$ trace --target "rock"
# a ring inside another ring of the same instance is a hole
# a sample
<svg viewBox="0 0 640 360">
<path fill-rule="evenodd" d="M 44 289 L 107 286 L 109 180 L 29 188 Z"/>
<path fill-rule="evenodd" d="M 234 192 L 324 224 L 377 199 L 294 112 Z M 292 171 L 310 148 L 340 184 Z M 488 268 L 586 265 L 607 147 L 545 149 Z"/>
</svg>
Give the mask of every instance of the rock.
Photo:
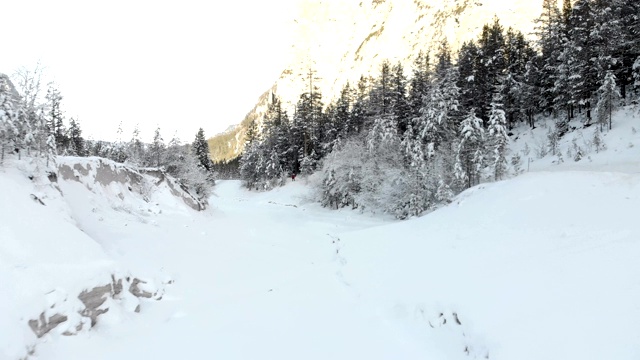
<svg viewBox="0 0 640 360">
<path fill-rule="evenodd" d="M 96 287 L 89 291 L 83 291 L 78 297 L 85 306 L 85 309 L 81 311 L 81 315 L 91 319 L 91 326 L 94 327 L 97 321 L 97 317 L 109 311 L 107 309 L 98 309 L 106 301 L 108 296 L 113 296 L 113 288 L 111 283 L 106 285 Z"/>
<path fill-rule="evenodd" d="M 146 282 L 137 278 L 134 278 L 129 288 L 129 292 L 131 292 L 134 296 L 139 297 L 150 298 L 154 295 L 152 293 L 144 290 L 140 289 L 139 284 L 146 284 Z"/>
<path fill-rule="evenodd" d="M 29 320 L 28 324 L 34 332 L 39 339 L 57 326 L 62 323 L 68 320 L 67 316 L 59 314 L 55 314 L 47 320 L 43 311 L 40 315 L 39 319 Z"/>
</svg>

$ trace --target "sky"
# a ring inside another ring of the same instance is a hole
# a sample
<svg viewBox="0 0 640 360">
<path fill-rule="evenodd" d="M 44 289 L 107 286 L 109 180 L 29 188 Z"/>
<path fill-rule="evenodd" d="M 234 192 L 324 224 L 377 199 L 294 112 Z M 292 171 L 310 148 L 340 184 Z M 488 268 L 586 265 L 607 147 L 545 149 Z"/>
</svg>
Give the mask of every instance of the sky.
<svg viewBox="0 0 640 360">
<path fill-rule="evenodd" d="M 183 142 L 191 142 L 201 126 L 207 136 L 212 136 L 241 121 L 256 103 L 259 96 L 275 82 L 288 63 L 292 39 L 291 31 L 299 0 L 281 0 L 269 2 L 258 0 L 216 2 L 191 0 L 174 1 L 112 0 L 103 2 L 68 0 L 10 0 L 2 5 L 4 35 L 1 40 L 0 72 L 10 74 L 20 67 L 33 69 L 39 60 L 44 67 L 46 79 L 55 81 L 63 96 L 63 105 L 67 119 L 73 117 L 79 120 L 85 138 L 97 140 L 115 140 L 118 127 L 122 121 L 123 140 L 127 140 L 138 123 L 143 141 L 150 141 L 157 126 L 167 143 L 176 133 Z"/>
</svg>

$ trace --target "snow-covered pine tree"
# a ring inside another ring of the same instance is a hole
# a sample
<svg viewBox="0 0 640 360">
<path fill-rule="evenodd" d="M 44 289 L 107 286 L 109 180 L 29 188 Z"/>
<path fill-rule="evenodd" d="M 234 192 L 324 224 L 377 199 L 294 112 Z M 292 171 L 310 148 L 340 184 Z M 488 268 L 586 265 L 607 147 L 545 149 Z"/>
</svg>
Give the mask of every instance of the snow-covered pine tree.
<svg viewBox="0 0 640 360">
<path fill-rule="evenodd" d="M 480 57 L 479 58 L 480 62 L 476 69 L 477 84 L 481 89 L 481 100 L 480 107 L 477 108 L 478 113 L 483 120 L 484 125 L 488 124 L 489 112 L 490 111 L 494 87 L 502 81 L 507 64 L 505 51 L 506 47 L 504 30 L 497 17 L 495 17 L 493 23 L 484 26 L 478 43 Z"/>
<path fill-rule="evenodd" d="M 456 69 L 452 67 L 445 72 L 445 74 L 433 84 L 428 93 L 423 99 L 423 104 L 420 112 L 420 116 L 414 119 L 413 123 L 419 137 L 427 146 L 428 151 L 427 154 L 431 158 L 439 148 L 442 143 L 452 140 L 456 133 L 455 115 L 458 110 L 460 96 L 458 87 L 456 85 L 457 76 Z"/>
<path fill-rule="evenodd" d="M 562 49 L 562 16 L 558 8 L 556 0 L 543 0 L 542 6 L 543 10 L 541 14 L 535 21 L 536 25 L 535 31 L 538 38 L 538 46 L 541 53 L 537 60 L 535 68 L 540 72 L 536 77 L 539 95 L 538 100 L 541 110 L 548 111 L 552 109 L 553 105 L 553 101 L 557 95 L 555 92 L 555 76 L 558 66 L 558 59 Z"/>
<path fill-rule="evenodd" d="M 18 120 L 19 110 L 19 106 L 16 92 L 8 77 L 4 74 L 0 74 L 0 165 L 4 163 L 5 154 L 8 148 L 11 152 L 15 146 L 15 141 L 18 135 L 18 127 L 15 125 Z"/>
<path fill-rule="evenodd" d="M 578 0 L 573 9 L 570 18 L 570 26 L 569 33 L 570 41 L 565 48 L 570 52 L 566 61 L 570 61 L 569 76 L 569 82 L 571 94 L 574 98 L 574 102 L 586 109 L 587 121 L 591 122 L 591 99 L 597 89 L 598 75 L 598 70 L 597 63 L 598 59 L 597 48 L 597 38 L 594 37 L 595 31 L 595 23 L 593 7 L 594 5 L 591 0 Z"/>
<path fill-rule="evenodd" d="M 68 151 L 71 155 L 80 156 L 86 156 L 85 142 L 82 136 L 82 132 L 78 123 L 75 119 L 71 118 L 69 128 L 67 134 L 64 136 L 67 138 L 68 146 Z"/>
<path fill-rule="evenodd" d="M 209 153 L 209 147 L 202 128 L 199 129 L 192 144 L 192 153 L 198 160 L 199 166 L 206 172 L 210 172 L 212 164 L 211 159 Z"/>
<path fill-rule="evenodd" d="M 420 51 L 413 63 L 413 68 L 412 77 L 409 81 L 410 85 L 408 95 L 408 101 L 411 108 L 411 119 L 420 116 L 420 110 L 423 105 L 423 97 L 427 94 L 430 87 L 431 78 L 430 61 L 429 54 Z"/>
<path fill-rule="evenodd" d="M 52 133 L 50 133 L 47 138 L 46 143 L 46 149 L 45 153 L 46 163 L 46 167 L 49 168 L 50 164 L 55 165 L 56 152 L 56 148 L 55 135 Z"/>
<path fill-rule="evenodd" d="M 460 128 L 461 137 L 457 152 L 455 167 L 455 175 L 458 181 L 461 190 L 471 187 L 479 183 L 480 177 L 480 171 L 484 163 L 484 131 L 482 125 L 482 120 L 477 117 L 475 113 L 475 109 L 472 109 L 462 121 Z"/>
<path fill-rule="evenodd" d="M 123 140 L 123 135 L 122 122 L 120 122 L 116 133 L 116 140 L 114 144 L 113 143 L 113 148 L 111 152 L 111 159 L 117 162 L 122 163 L 126 161 L 128 156 L 127 151 L 127 147 Z"/>
<path fill-rule="evenodd" d="M 396 118 L 399 134 L 404 134 L 411 119 L 410 108 L 407 96 L 407 79 L 404 73 L 404 69 L 401 63 L 397 62 L 391 69 L 391 112 Z"/>
<path fill-rule="evenodd" d="M 132 133 L 132 137 L 127 146 L 127 161 L 137 166 L 142 166 L 145 152 L 144 144 L 142 142 L 140 138 L 140 133 L 138 124 L 137 123 Z"/>
<path fill-rule="evenodd" d="M 67 134 L 67 130 L 64 125 L 64 116 L 61 108 L 61 104 L 63 97 L 58 89 L 54 84 L 50 84 L 46 94 L 47 105 L 47 120 L 46 120 L 48 131 L 54 134 L 56 144 L 57 152 L 62 155 L 70 146 Z"/>
<path fill-rule="evenodd" d="M 462 44 L 459 52 L 457 66 L 459 77 L 458 75 L 457 85 L 460 90 L 460 101 L 461 111 L 467 112 L 474 108 L 478 108 L 482 107 L 483 96 L 482 89 L 480 85 L 481 80 L 478 73 L 478 68 L 480 60 L 480 51 L 475 42 L 471 41 Z"/>
<path fill-rule="evenodd" d="M 504 110 L 502 109 L 501 98 L 498 92 L 496 92 L 491 107 L 488 130 L 493 148 L 493 158 L 494 178 L 496 181 L 502 179 L 506 173 L 507 169 L 507 162 L 506 155 L 509 139 L 506 129 L 506 119 Z"/>
<path fill-rule="evenodd" d="M 160 167 L 163 162 L 163 158 L 166 147 L 160 131 L 160 127 L 157 127 L 154 133 L 153 139 L 150 147 L 148 153 L 149 160 L 147 161 L 148 165 L 156 167 Z"/>
<path fill-rule="evenodd" d="M 610 131 L 612 127 L 612 112 L 615 106 L 616 100 L 620 98 L 620 93 L 616 85 L 616 78 L 612 71 L 608 71 L 605 75 L 603 82 L 598 91 L 598 100 L 596 108 L 596 113 L 601 132 L 603 125 L 608 125 Z"/>
</svg>

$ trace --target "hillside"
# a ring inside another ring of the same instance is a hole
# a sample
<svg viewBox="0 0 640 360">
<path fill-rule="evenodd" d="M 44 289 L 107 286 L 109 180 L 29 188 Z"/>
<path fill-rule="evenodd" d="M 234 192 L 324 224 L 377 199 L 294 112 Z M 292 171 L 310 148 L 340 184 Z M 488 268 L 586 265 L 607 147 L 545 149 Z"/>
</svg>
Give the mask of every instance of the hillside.
<svg viewBox="0 0 640 360">
<path fill-rule="evenodd" d="M 235 157 L 241 152 L 244 144 L 244 135 L 251 121 L 261 121 L 272 93 L 278 95 L 291 115 L 299 96 L 309 88 L 309 69 L 314 73 L 314 86 L 318 86 L 325 104 L 335 99 L 346 82 L 356 85 L 360 76 L 378 75 L 380 63 L 386 59 L 395 62 L 400 61 L 408 72 L 419 51 L 434 51 L 445 37 L 454 51 L 464 42 L 477 37 L 483 25 L 491 21 L 494 16 L 498 17 L 505 28 L 512 27 L 528 34 L 533 31 L 533 20 L 541 14 L 541 2 L 519 0 L 506 3 L 496 0 L 473 1 L 468 0 L 434 1 L 425 0 L 373 1 L 328 1 L 306 0 L 301 2 L 294 32 L 295 38 L 292 48 L 293 60 L 276 81 L 258 100 L 256 105 L 238 126 L 210 139 L 213 161 Z"/>
</svg>

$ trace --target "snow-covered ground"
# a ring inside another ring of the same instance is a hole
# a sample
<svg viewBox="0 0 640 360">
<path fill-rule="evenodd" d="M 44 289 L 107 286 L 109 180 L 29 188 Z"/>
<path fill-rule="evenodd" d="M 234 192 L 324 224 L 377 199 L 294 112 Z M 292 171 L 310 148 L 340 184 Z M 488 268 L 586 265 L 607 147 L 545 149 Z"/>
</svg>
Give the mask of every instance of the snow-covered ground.
<svg viewBox="0 0 640 360">
<path fill-rule="evenodd" d="M 452 204 L 425 216 L 401 222 L 345 209 L 337 211 L 325 209 L 313 202 L 303 179 L 266 193 L 247 192 L 235 181 L 218 182 L 208 210 L 197 213 L 161 189 L 149 193 L 147 200 L 124 196 L 122 203 L 114 200 L 124 189 L 88 190 L 86 184 L 59 180 L 63 196 L 50 189 L 34 193 L 48 205 L 43 206 L 29 196 L 39 185 L 23 178 L 24 170 L 0 168 L 0 186 L 3 190 L 0 211 L 0 358 L 16 359 L 26 344 L 35 344 L 32 359 L 166 359 L 185 358 L 260 359 L 640 359 L 640 150 L 640 116 L 635 109 L 622 109 L 614 119 L 614 129 L 603 136 L 607 149 L 596 153 L 586 140 L 593 136 L 593 127 L 566 136 L 560 143 L 563 163 L 556 156 L 536 157 L 536 144 L 546 140 L 546 125 L 541 122 L 537 130 L 517 129 L 513 149 L 522 155 L 525 173 L 510 180 L 479 185 L 459 195 Z M 25 323 L 47 307 L 53 295 L 72 297 L 87 286 L 98 285 L 113 274 L 144 278 L 160 295 L 139 301 L 140 313 L 129 311 L 117 297 L 109 311 L 100 317 L 95 327 L 64 337 L 58 329 L 37 340 Z M 575 163 L 573 137 L 584 152 L 583 159 Z"/>
</svg>

